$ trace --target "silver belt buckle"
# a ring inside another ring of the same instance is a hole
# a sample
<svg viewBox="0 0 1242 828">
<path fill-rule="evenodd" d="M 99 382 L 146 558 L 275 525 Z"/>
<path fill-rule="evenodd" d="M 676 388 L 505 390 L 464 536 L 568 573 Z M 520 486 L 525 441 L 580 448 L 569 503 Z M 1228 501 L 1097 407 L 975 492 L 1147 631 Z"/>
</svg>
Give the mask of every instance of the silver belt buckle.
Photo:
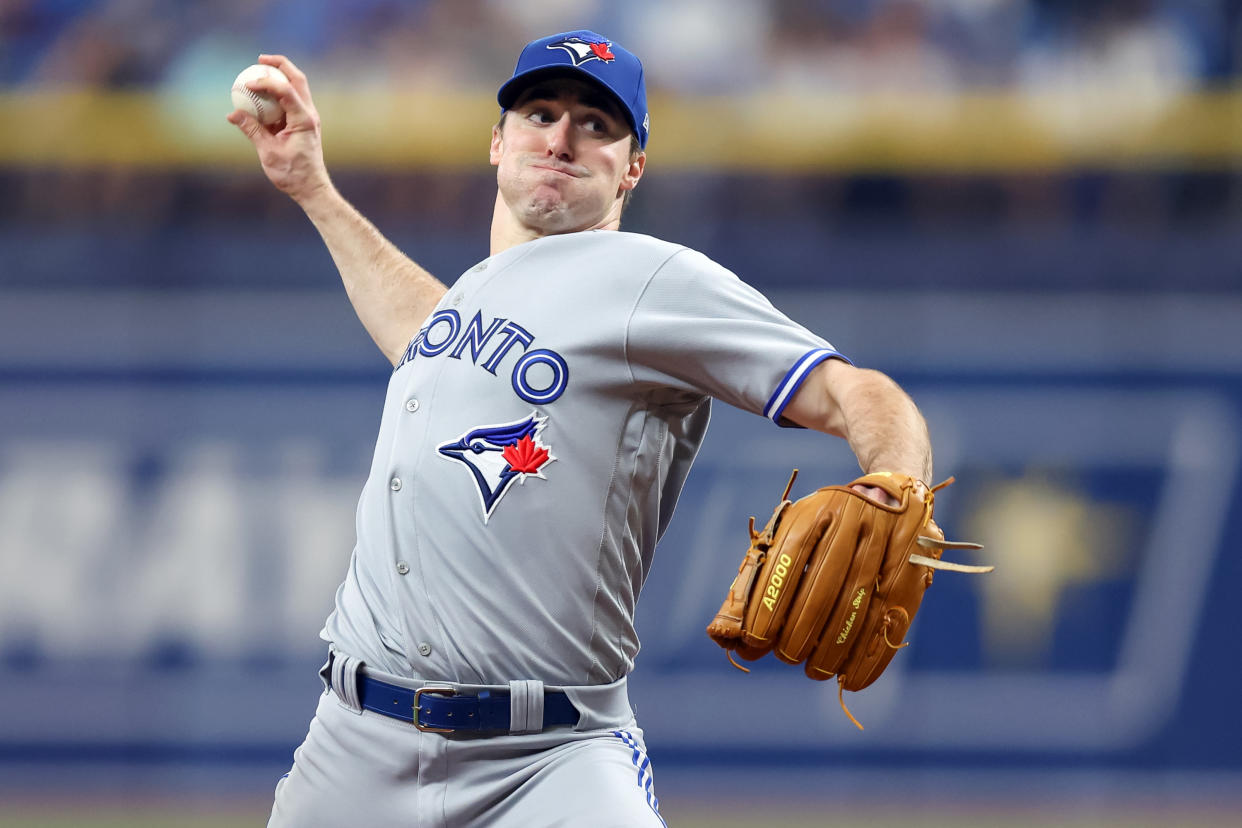
<svg viewBox="0 0 1242 828">
<path fill-rule="evenodd" d="M 458 695 L 454 689 L 443 687 L 423 687 L 415 691 L 413 710 L 413 723 L 417 729 L 423 732 L 442 733 L 454 733 L 454 728 L 438 728 L 422 724 L 420 720 L 421 706 L 421 696 L 426 693 L 448 696 Z"/>
</svg>

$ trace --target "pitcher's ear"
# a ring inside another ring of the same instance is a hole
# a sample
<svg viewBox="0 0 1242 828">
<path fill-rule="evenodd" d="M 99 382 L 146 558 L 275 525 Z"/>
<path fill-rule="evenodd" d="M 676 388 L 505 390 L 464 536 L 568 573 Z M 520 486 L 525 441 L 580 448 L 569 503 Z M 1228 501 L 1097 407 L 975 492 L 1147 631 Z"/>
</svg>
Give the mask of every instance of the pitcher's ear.
<svg viewBox="0 0 1242 828">
<path fill-rule="evenodd" d="M 493 126 L 492 131 L 492 135 L 489 150 L 489 160 L 491 165 L 495 166 L 499 164 L 503 148 L 503 134 L 499 126 Z"/>
</svg>

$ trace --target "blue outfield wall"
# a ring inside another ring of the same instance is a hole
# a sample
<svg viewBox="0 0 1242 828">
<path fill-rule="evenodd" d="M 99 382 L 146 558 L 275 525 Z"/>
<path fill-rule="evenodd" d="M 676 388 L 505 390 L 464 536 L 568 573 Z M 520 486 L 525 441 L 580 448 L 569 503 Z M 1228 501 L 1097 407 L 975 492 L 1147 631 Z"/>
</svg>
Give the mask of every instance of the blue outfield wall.
<svg viewBox="0 0 1242 828">
<path fill-rule="evenodd" d="M 789 265 L 830 261 L 837 276 L 826 286 L 756 266 L 762 238 L 732 239 L 719 256 L 862 365 L 888 371 L 908 388 L 926 414 L 937 450 L 937 475 L 959 478 L 939 500 L 938 518 L 951 536 L 984 541 L 988 548 L 965 559 L 998 565 L 986 579 L 938 573 L 906 648 L 877 685 L 846 700 L 867 729 L 860 734 L 839 711 L 836 688 L 769 660 L 743 676 L 704 635 L 744 548 L 747 515 L 765 517 L 794 465 L 803 471 L 796 490 L 853 477 L 856 467 L 844 443 L 717 406 L 711 433 L 648 580 L 637 614 L 644 646 L 632 681 L 635 705 L 657 763 L 717 766 L 736 758 L 850 765 L 1235 770 L 1242 671 L 1232 622 L 1241 567 L 1230 528 L 1242 518 L 1242 286 L 1232 281 L 1234 236 L 1215 232 L 1197 277 L 1156 287 L 1172 263 L 1103 234 L 1040 253 L 1058 272 L 1042 287 L 1026 247 L 981 233 L 937 240 L 891 232 L 822 250 L 804 242 L 780 248 Z M 234 227 L 161 234 L 158 243 L 136 246 L 88 233 L 5 238 L 0 315 L 0 761 L 16 781 L 77 764 L 286 766 L 313 712 L 322 648 L 316 636 L 353 546 L 353 507 L 370 460 L 388 369 L 359 326 L 310 230 L 283 234 L 267 249 L 262 232 Z M 443 273 L 473 265 L 472 241 L 455 235 L 427 244 Z M 1000 285 L 984 275 L 1011 267 L 1031 275 Z M 885 283 L 864 275 L 895 271 L 925 275 Z M 1170 239 L 1175 249 L 1197 250 L 1188 236 Z"/>
</svg>

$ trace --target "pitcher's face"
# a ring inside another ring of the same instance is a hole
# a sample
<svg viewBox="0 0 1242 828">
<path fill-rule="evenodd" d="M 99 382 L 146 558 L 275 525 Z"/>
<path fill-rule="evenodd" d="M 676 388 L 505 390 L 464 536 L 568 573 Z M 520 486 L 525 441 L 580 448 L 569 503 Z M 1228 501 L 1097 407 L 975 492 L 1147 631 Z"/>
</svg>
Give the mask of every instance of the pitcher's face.
<svg viewBox="0 0 1242 828">
<path fill-rule="evenodd" d="M 610 95 L 585 82 L 571 79 L 555 79 L 535 84 L 520 97 L 493 133 L 490 155 L 491 163 L 498 167 L 498 186 L 504 202 L 519 223 L 545 235 L 591 229 L 619 219 L 624 193 L 636 186 L 646 160 L 643 153 L 631 156 L 631 129 Z"/>
</svg>

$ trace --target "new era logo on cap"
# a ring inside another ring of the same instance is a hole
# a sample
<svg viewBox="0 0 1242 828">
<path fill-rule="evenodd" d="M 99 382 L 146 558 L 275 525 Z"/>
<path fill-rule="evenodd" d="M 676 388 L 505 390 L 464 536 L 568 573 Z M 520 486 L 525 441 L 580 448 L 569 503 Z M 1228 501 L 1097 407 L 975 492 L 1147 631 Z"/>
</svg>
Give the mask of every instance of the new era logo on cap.
<svg viewBox="0 0 1242 828">
<path fill-rule="evenodd" d="M 525 46 L 518 59 L 513 75 L 498 91 L 498 101 L 502 108 L 509 109 L 528 86 L 549 76 L 564 75 L 583 77 L 599 85 L 615 98 L 641 146 L 645 148 L 649 132 L 649 124 L 643 67 L 635 55 L 614 42 L 594 32 L 582 30 L 561 33 L 533 41 Z"/>
</svg>

